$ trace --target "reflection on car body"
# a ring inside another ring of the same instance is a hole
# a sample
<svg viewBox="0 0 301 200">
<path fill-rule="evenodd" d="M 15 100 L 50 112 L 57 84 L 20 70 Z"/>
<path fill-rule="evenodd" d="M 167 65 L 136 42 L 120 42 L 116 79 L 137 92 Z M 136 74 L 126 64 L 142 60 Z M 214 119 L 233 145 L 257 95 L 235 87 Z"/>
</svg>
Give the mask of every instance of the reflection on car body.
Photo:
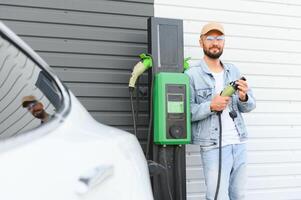
<svg viewBox="0 0 301 200">
<path fill-rule="evenodd" d="M 41 120 L 41 124 L 46 123 L 50 118 L 51 117 L 49 113 L 46 112 L 44 108 L 44 104 L 38 100 L 37 99 L 36 97 L 32 95 L 27 95 L 29 96 L 24 96 L 22 99 L 22 107 L 27 109 L 34 117 L 40 120 Z"/>
</svg>

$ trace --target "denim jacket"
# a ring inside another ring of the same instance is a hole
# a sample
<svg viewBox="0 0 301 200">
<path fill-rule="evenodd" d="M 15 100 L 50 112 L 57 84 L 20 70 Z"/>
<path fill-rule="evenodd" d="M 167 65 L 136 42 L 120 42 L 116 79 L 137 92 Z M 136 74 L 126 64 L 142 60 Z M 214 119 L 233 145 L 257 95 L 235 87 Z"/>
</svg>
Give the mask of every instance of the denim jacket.
<svg viewBox="0 0 301 200">
<path fill-rule="evenodd" d="M 217 147 L 218 143 L 219 135 L 219 125 L 217 113 L 210 110 L 210 105 L 212 98 L 216 95 L 215 88 L 215 80 L 207 65 L 203 59 L 199 63 L 184 72 L 190 77 L 190 95 L 192 130 L 192 143 L 197 144 L 204 148 L 209 147 Z M 251 89 L 248 90 L 247 97 L 247 101 L 245 102 L 240 101 L 237 92 L 233 95 L 228 105 L 230 110 L 230 111 L 235 110 L 238 116 L 233 120 L 235 125 L 241 142 L 247 140 L 247 132 L 245 124 L 243 119 L 241 113 L 249 112 L 255 108 L 256 104 Z M 232 81 L 238 80 L 241 76 L 239 70 L 232 64 L 222 63 L 224 70 L 224 88 Z"/>
</svg>

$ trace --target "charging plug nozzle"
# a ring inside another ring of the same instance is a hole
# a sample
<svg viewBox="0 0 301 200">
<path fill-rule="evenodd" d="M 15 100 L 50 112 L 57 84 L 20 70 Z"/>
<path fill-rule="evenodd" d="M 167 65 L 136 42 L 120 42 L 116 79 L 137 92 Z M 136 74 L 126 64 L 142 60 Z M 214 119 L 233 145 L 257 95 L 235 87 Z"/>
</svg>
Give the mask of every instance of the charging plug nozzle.
<svg viewBox="0 0 301 200">
<path fill-rule="evenodd" d="M 135 88 L 136 81 L 141 74 L 143 74 L 143 72 L 152 67 L 152 59 L 151 55 L 142 53 L 144 54 L 140 54 L 139 56 L 141 60 L 135 65 L 132 72 L 131 77 L 129 81 L 129 88 Z"/>
</svg>

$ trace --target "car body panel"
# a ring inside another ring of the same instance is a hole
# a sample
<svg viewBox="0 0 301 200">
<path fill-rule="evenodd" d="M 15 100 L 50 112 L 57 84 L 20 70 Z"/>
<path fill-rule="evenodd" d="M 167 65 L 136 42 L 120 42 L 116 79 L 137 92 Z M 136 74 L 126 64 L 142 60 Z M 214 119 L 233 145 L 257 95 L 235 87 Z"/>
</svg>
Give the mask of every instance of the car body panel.
<svg viewBox="0 0 301 200">
<path fill-rule="evenodd" d="M 0 177 L 0 187 L 6 189 L 0 191 L 0 197 L 7 200 L 10 199 L 50 200 L 57 199 L 111 199 L 136 200 L 145 199 L 143 200 L 153 199 L 147 165 L 141 148 L 135 136 L 115 128 L 100 124 L 94 120 L 72 94 L 72 108 L 70 113 L 61 125 L 47 134 L 33 141 L 7 151 L 0 153 L 1 166 Z M 113 174 L 84 194 L 79 194 L 78 179 L 87 170 L 92 169 L 97 166 L 106 166 L 109 165 L 113 167 Z"/>
</svg>

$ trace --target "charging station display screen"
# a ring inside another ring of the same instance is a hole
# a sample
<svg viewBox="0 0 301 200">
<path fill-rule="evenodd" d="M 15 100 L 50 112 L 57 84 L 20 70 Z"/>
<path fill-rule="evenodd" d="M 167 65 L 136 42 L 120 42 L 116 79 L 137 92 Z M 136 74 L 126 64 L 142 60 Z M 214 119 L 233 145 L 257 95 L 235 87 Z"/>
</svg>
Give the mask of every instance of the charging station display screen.
<svg viewBox="0 0 301 200">
<path fill-rule="evenodd" d="M 168 94 L 167 97 L 168 95 L 167 108 L 167 112 L 170 113 L 184 113 L 184 96 L 181 94 Z"/>
</svg>

